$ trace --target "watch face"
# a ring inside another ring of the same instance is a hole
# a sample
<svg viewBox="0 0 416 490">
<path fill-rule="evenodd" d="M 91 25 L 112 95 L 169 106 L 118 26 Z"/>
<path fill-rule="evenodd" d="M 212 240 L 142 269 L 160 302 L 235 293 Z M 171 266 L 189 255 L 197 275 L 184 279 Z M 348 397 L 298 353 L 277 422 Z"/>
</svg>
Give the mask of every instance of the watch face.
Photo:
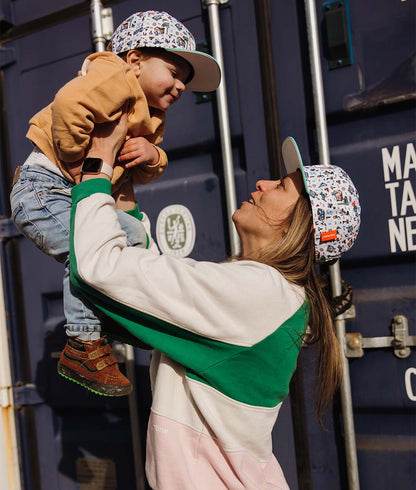
<svg viewBox="0 0 416 490">
<path fill-rule="evenodd" d="M 102 159 L 98 158 L 86 158 L 83 163 L 82 168 L 82 172 L 87 173 L 96 173 L 100 172 L 102 165 Z"/>
</svg>

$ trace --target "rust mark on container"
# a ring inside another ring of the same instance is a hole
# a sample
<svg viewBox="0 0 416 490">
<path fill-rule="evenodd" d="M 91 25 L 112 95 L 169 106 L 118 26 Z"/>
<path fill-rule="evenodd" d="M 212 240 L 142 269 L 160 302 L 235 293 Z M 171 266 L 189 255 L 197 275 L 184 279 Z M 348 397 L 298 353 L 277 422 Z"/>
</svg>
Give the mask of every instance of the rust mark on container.
<svg viewBox="0 0 416 490">
<path fill-rule="evenodd" d="M 2 419 L 4 431 L 4 439 L 8 472 L 9 487 L 11 490 L 18 488 L 16 484 L 14 472 L 13 444 L 11 424 L 14 415 L 12 406 L 7 407 L 1 407 L 2 415 Z"/>
<path fill-rule="evenodd" d="M 382 451 L 405 452 L 414 452 L 416 449 L 416 437 L 400 435 L 396 436 L 364 435 L 356 435 L 356 442 L 357 450 L 366 451 Z"/>
</svg>

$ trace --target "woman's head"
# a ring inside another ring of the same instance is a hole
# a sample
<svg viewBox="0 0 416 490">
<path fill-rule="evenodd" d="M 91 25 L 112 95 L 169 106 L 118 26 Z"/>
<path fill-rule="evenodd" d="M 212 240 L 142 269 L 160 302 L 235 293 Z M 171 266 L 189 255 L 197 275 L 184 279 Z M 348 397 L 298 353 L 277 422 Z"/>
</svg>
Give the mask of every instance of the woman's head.
<svg viewBox="0 0 416 490">
<path fill-rule="evenodd" d="M 258 255 L 263 255 L 265 249 L 269 250 L 276 247 L 285 249 L 285 254 L 289 260 L 291 254 L 296 255 L 299 248 L 309 242 L 312 234 L 315 261 L 320 263 L 330 261 L 338 258 L 352 247 L 358 234 L 360 223 L 360 208 L 358 192 L 347 173 L 341 167 L 317 165 L 304 167 L 295 141 L 288 137 L 283 144 L 283 157 L 288 174 L 284 179 L 276 181 L 257 181 L 257 191 L 251 194 L 250 202 L 244 202 L 234 214 L 233 219 L 241 240 L 243 257 L 256 259 Z M 303 226 L 306 230 L 300 235 L 294 231 L 295 224 Z M 307 202 L 308 206 L 295 205 L 301 199 Z M 298 240 L 290 240 L 286 238 L 288 235 Z M 302 217 L 299 216 L 302 208 Z"/>
<path fill-rule="evenodd" d="M 243 256 L 254 258 L 264 249 L 269 248 L 286 236 L 290 229 L 296 203 L 304 192 L 304 186 L 301 174 L 297 171 L 280 180 L 274 181 L 261 180 L 256 183 L 256 191 L 251 194 L 249 201 L 244 201 L 241 206 L 233 215 L 234 222 L 242 243 Z"/>
</svg>

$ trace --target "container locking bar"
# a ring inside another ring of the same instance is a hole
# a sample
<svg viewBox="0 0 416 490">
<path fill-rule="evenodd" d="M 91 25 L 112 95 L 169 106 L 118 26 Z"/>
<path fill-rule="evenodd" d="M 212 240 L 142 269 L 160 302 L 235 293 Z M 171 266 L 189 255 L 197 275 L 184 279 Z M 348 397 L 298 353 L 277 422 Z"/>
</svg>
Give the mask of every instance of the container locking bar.
<svg viewBox="0 0 416 490">
<path fill-rule="evenodd" d="M 325 103 L 325 97 L 323 85 L 320 52 L 319 33 L 315 0 L 304 0 L 311 73 L 312 89 L 314 105 L 316 132 L 318 142 L 319 160 L 321 164 L 330 165 L 330 158 Z M 359 490 L 360 486 L 359 482 L 358 465 L 353 412 L 349 366 L 347 358 L 344 354 L 342 358 L 344 373 L 340 388 L 346 463 L 349 490 Z M 332 297 L 336 298 L 342 294 L 342 281 L 339 260 L 329 268 L 332 293 Z M 339 316 L 335 320 L 335 328 L 337 337 L 341 345 L 345 342 L 345 320 Z"/>
<path fill-rule="evenodd" d="M 346 356 L 349 358 L 359 358 L 364 356 L 364 349 L 383 348 L 392 348 L 395 356 L 403 359 L 409 357 L 411 353 L 411 347 L 416 347 L 416 336 L 408 336 L 408 321 L 406 317 L 402 315 L 397 315 L 392 319 L 391 329 L 394 336 L 378 337 L 374 337 L 368 338 L 362 337 L 361 333 L 347 333 L 345 336 L 345 340 Z"/>
<path fill-rule="evenodd" d="M 231 255 L 237 255 L 240 251 L 240 241 L 232 220 L 232 216 L 237 207 L 235 181 L 233 158 L 232 152 L 231 135 L 226 86 L 222 42 L 220 19 L 219 12 L 219 5 L 225 5 L 230 0 L 203 0 L 203 4 L 207 9 L 213 56 L 217 61 L 221 69 L 221 81 L 219 86 L 216 91 L 218 116 L 223 164 L 225 192 L 229 238 L 230 242 Z"/>
</svg>

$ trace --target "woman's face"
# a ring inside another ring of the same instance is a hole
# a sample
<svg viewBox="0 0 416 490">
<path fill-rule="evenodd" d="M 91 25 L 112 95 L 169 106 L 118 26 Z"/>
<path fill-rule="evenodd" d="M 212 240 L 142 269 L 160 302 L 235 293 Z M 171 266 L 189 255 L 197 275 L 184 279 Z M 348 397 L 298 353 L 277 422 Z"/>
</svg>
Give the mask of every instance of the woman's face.
<svg viewBox="0 0 416 490">
<path fill-rule="evenodd" d="M 233 215 L 233 219 L 244 248 L 245 242 L 257 243 L 257 248 L 265 246 L 271 240 L 275 240 L 279 238 L 285 230 L 279 225 L 289 214 L 293 206 L 297 201 L 304 188 L 303 180 L 300 172 L 293 172 L 281 180 L 273 181 L 262 180 L 257 182 L 256 187 L 257 190 L 250 195 L 250 200 L 242 203 L 240 208 Z"/>
</svg>

